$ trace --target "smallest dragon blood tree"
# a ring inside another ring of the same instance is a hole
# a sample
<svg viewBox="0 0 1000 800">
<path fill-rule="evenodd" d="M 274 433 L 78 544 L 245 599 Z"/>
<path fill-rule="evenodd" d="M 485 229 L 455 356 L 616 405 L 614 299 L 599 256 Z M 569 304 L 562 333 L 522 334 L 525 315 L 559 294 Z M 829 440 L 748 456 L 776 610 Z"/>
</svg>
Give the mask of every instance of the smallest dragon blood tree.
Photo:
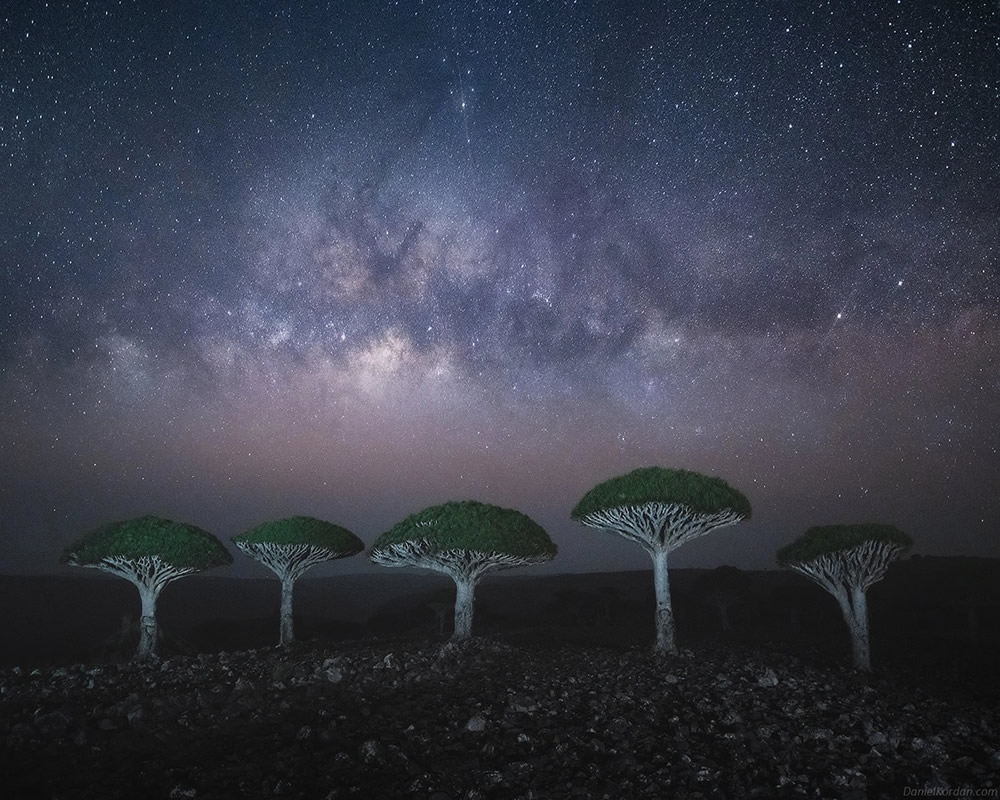
<svg viewBox="0 0 1000 800">
<path fill-rule="evenodd" d="M 160 593 L 164 587 L 175 580 L 207 569 L 232 564 L 232 555 L 216 537 L 196 526 L 147 515 L 134 519 L 106 524 L 81 538 L 66 549 L 61 561 L 70 565 L 98 569 L 128 580 L 137 587 L 141 601 L 140 636 L 136 659 L 141 661 L 155 656 L 157 637 L 156 604 Z"/>
<path fill-rule="evenodd" d="M 812 527 L 796 540 L 777 552 L 778 564 L 800 573 L 820 585 L 836 599 L 851 634 L 854 667 L 861 670 L 871 671 L 869 629 L 866 591 L 870 586 L 882 579 L 891 561 L 912 546 L 912 538 L 895 526 L 882 524 L 857 524 Z"/>
<path fill-rule="evenodd" d="M 311 567 L 320 563 L 356 555 L 364 550 L 364 543 L 352 532 L 335 524 L 304 516 L 295 516 L 261 524 L 232 539 L 233 543 L 243 552 L 273 571 L 281 583 L 280 628 L 279 645 L 286 645 L 294 640 L 293 613 L 293 584 Z"/>
<path fill-rule="evenodd" d="M 469 639 L 472 629 L 475 587 L 480 578 L 489 571 L 543 563 L 555 557 L 557 549 L 542 527 L 521 512 L 475 501 L 460 501 L 429 507 L 406 518 L 381 535 L 374 543 L 369 554 L 374 563 L 388 567 L 419 567 L 446 574 L 456 582 L 456 594 L 453 640 Z"/>
</svg>

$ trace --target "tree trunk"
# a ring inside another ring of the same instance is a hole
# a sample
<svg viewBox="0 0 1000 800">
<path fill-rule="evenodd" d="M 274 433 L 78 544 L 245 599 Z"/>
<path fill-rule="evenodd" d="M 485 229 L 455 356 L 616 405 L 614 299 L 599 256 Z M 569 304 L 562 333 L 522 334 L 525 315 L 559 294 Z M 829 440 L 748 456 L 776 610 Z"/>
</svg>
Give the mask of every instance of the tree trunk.
<svg viewBox="0 0 1000 800">
<path fill-rule="evenodd" d="M 864 590 L 855 587 L 851 592 L 851 618 L 847 620 L 851 630 L 852 640 L 853 661 L 856 668 L 867 671 L 871 670 L 869 635 L 869 627 L 866 595 Z"/>
<path fill-rule="evenodd" d="M 716 605 L 720 621 L 721 630 L 725 634 L 731 633 L 731 624 L 730 624 L 728 611 L 729 605 L 722 600 L 718 600 Z"/>
<path fill-rule="evenodd" d="M 652 552 L 656 606 L 655 616 L 656 638 L 655 650 L 676 655 L 677 650 L 674 639 L 674 620 L 670 598 L 667 559 L 668 551 L 659 549 Z"/>
<path fill-rule="evenodd" d="M 864 591 L 859 589 L 852 589 L 849 596 L 847 590 L 841 588 L 834 595 L 841 609 L 844 620 L 848 627 L 851 638 L 853 661 L 855 668 L 870 672 L 870 659 L 868 635 L 867 605 Z"/>
<path fill-rule="evenodd" d="M 466 639 L 471 636 L 474 610 L 474 595 L 476 579 L 470 576 L 458 576 L 454 578 L 456 585 L 456 594 L 453 639 L 458 640 Z"/>
<path fill-rule="evenodd" d="M 139 629 L 140 635 L 136 659 L 140 661 L 147 660 L 156 655 L 156 645 L 158 636 L 157 623 L 155 614 L 157 597 L 160 590 L 143 583 L 136 583 L 141 598 L 141 611 Z"/>
<path fill-rule="evenodd" d="M 291 643 L 294 639 L 293 596 L 294 578 L 288 575 L 282 575 L 280 579 L 281 583 L 280 628 L 279 647 Z"/>
</svg>

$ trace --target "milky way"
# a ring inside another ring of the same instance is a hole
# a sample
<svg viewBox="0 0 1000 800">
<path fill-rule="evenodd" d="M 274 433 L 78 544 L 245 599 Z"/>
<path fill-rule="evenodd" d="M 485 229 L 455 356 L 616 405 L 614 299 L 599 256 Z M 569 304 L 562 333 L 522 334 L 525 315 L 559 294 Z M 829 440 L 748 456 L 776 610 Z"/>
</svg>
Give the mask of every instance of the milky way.
<svg viewBox="0 0 1000 800">
<path fill-rule="evenodd" d="M 227 538 L 265 519 L 301 512 L 349 526 L 368 542 L 403 515 L 432 503 L 469 498 L 516 507 L 542 523 L 561 547 L 554 571 L 645 567 L 641 551 L 569 522 L 569 509 L 594 482 L 651 463 L 720 475 L 751 498 L 755 519 L 684 547 L 678 565 L 770 567 L 776 549 L 810 525 L 871 520 L 901 525 L 925 554 L 997 554 L 1000 326 L 1000 19 L 993 3 L 455 3 L 302 3 L 11 3 L 0 15 L 0 410 L 1 571 L 49 571 L 66 542 L 101 522 L 148 512 L 186 520 Z"/>
</svg>

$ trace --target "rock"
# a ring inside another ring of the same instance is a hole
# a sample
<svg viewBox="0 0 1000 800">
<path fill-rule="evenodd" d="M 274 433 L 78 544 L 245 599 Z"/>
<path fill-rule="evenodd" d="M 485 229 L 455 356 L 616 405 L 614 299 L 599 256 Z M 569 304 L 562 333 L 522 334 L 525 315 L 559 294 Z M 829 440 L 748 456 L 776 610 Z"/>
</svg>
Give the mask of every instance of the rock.
<svg viewBox="0 0 1000 800">
<path fill-rule="evenodd" d="M 511 700 L 507 710 L 512 713 L 533 713 L 537 711 L 538 707 L 529 697 L 521 696 L 517 696 Z"/>
<path fill-rule="evenodd" d="M 522 783 L 528 782 L 532 776 L 533 770 L 532 765 L 524 761 L 510 762 L 507 766 L 504 778 L 507 782 Z"/>
<path fill-rule="evenodd" d="M 885 745 L 888 743 L 888 739 L 884 733 L 880 731 L 873 731 L 868 737 L 868 744 L 874 747 Z"/>
<path fill-rule="evenodd" d="M 772 668 L 768 667 L 760 678 L 758 679 L 757 684 L 762 687 L 772 687 L 777 686 L 779 682 L 776 674 Z"/>
<path fill-rule="evenodd" d="M 70 726 L 70 720 L 64 712 L 58 711 L 48 712 L 36 712 L 33 722 L 36 729 L 41 736 L 48 737 L 58 736 L 64 734 Z"/>
<path fill-rule="evenodd" d="M 743 721 L 742 717 L 737 713 L 730 709 L 724 713 L 722 717 L 719 719 L 719 723 L 727 727 L 735 727 L 740 725 Z"/>
<path fill-rule="evenodd" d="M 479 782 L 481 787 L 485 789 L 490 789 L 503 783 L 504 781 L 504 774 L 495 770 L 484 770 L 479 775 Z"/>
<path fill-rule="evenodd" d="M 188 799 L 197 797 L 197 790 L 193 788 L 178 784 L 171 789 L 169 795 L 170 800 L 188 800 Z"/>
<path fill-rule="evenodd" d="M 468 720 L 465 726 L 465 730 L 472 732 L 480 732 L 484 731 L 487 725 L 486 719 L 480 714 L 476 714 Z"/>
<path fill-rule="evenodd" d="M 335 665 L 327 668 L 322 672 L 327 681 L 334 684 L 339 683 L 343 680 L 343 673 Z"/>
<path fill-rule="evenodd" d="M 359 748 L 359 756 L 361 761 L 366 764 L 370 764 L 384 761 L 385 755 L 385 749 L 379 741 L 374 739 L 369 739 L 362 742 Z"/>
<path fill-rule="evenodd" d="M 383 669 L 392 670 L 400 670 L 400 664 L 398 658 L 392 653 L 388 653 L 383 659 L 381 665 Z"/>
</svg>

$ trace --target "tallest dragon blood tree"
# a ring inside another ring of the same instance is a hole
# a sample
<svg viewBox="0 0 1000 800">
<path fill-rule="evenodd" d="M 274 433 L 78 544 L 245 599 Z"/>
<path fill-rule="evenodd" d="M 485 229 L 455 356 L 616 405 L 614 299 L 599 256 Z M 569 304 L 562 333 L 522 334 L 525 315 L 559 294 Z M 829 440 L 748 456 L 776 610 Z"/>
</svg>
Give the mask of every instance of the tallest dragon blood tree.
<svg viewBox="0 0 1000 800">
<path fill-rule="evenodd" d="M 154 516 L 145 516 L 134 519 L 106 524 L 81 538 L 66 549 L 62 560 L 70 565 L 98 569 L 128 580 L 137 587 L 141 601 L 140 637 L 136 658 L 142 661 L 155 655 L 157 636 L 156 606 L 159 595 L 164 587 L 175 580 L 207 569 L 232 563 L 232 555 L 215 536 L 193 525 L 168 520 Z"/>
<path fill-rule="evenodd" d="M 866 589 L 883 578 L 891 561 L 912 546 L 912 538 L 895 526 L 882 524 L 856 524 L 812 527 L 796 540 L 777 552 L 778 563 L 803 575 L 820 585 L 836 599 L 851 634 L 854 667 L 867 672 L 871 669 Z"/>
<path fill-rule="evenodd" d="M 737 523 L 750 517 L 751 505 L 745 496 L 721 479 L 682 469 L 647 467 L 602 482 L 587 492 L 571 512 L 572 518 L 587 526 L 612 532 L 643 547 L 652 558 L 656 599 L 656 650 L 675 654 L 674 621 L 668 582 L 668 554 L 686 542 L 719 528 Z"/>
</svg>

